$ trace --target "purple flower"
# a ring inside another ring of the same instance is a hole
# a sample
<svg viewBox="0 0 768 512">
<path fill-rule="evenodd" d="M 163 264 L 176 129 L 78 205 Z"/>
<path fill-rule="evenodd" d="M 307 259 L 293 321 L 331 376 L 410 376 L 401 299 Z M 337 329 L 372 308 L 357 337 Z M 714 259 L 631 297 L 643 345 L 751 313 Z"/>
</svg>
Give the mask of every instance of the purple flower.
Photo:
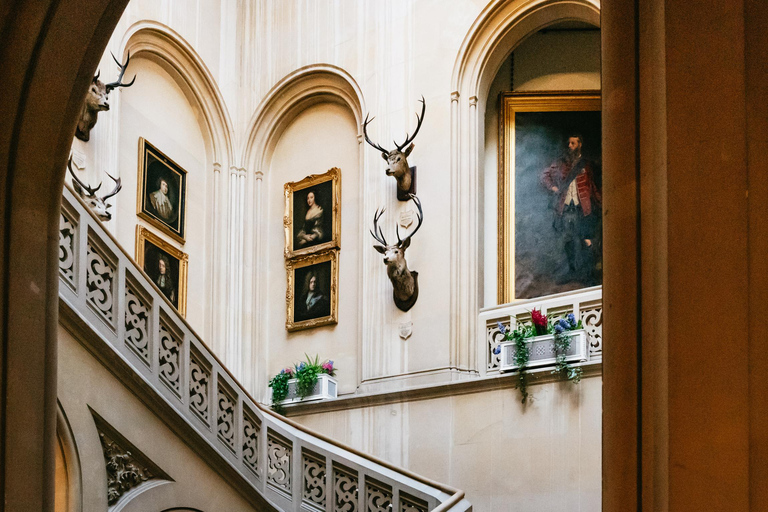
<svg viewBox="0 0 768 512">
<path fill-rule="evenodd" d="M 502 335 L 505 335 L 506 333 L 506 326 L 499 321 L 497 324 L 499 330 Z"/>
<path fill-rule="evenodd" d="M 559 323 L 555 325 L 554 330 L 555 334 L 562 334 L 564 331 L 564 329 L 560 323 Z"/>
<path fill-rule="evenodd" d="M 573 313 L 569 313 L 566 317 L 567 320 L 570 324 L 572 329 L 576 327 L 577 325 L 577 323 L 575 317 Z"/>
<path fill-rule="evenodd" d="M 301 362 L 297 368 L 298 371 L 300 371 L 304 369 L 306 365 L 305 364 L 304 362 Z"/>
<path fill-rule="evenodd" d="M 493 349 L 493 354 L 495 355 L 499 355 L 501 351 L 501 347 L 502 346 L 498 345 Z"/>
<path fill-rule="evenodd" d="M 571 325 L 568 321 L 564 319 L 560 319 L 557 325 L 559 325 L 563 330 L 567 330 L 571 329 Z"/>
</svg>

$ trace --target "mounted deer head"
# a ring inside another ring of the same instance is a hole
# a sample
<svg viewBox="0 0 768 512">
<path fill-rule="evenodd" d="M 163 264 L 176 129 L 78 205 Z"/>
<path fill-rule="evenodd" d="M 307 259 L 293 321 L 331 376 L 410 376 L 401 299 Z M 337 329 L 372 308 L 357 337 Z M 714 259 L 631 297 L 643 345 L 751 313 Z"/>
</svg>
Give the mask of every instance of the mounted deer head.
<svg viewBox="0 0 768 512">
<path fill-rule="evenodd" d="M 107 174 L 115 183 L 115 187 L 113 191 L 99 198 L 96 194 L 102 184 L 101 182 L 97 187 L 93 188 L 79 180 L 72 169 L 72 159 L 70 158 L 68 164 L 68 168 L 73 180 L 73 187 L 77 193 L 81 196 L 87 205 L 99 219 L 105 222 L 111 220 L 111 213 L 108 211 L 111 205 L 106 203 L 107 199 L 117 194 L 122 189 L 121 178 L 116 179 L 107 173 Z"/>
<path fill-rule="evenodd" d="M 411 169 L 408 164 L 407 158 L 411 153 L 414 147 L 413 141 L 419 130 L 423 122 L 426 107 L 423 95 L 421 101 L 423 105 L 421 115 L 416 114 L 417 120 L 417 126 L 412 136 L 406 135 L 406 140 L 401 144 L 393 141 L 397 149 L 387 150 L 370 140 L 367 133 L 367 126 L 375 117 L 369 120 L 367 115 L 363 125 L 363 130 L 366 142 L 373 147 L 381 152 L 382 158 L 387 162 L 389 166 L 385 173 L 389 176 L 393 176 L 397 181 L 397 198 L 401 201 L 406 201 L 410 199 L 413 178 Z"/>
<path fill-rule="evenodd" d="M 378 223 L 385 209 L 377 210 L 374 216 L 373 230 L 369 232 L 380 245 L 374 245 L 375 250 L 384 255 L 384 262 L 387 267 L 387 274 L 393 286 L 393 296 L 395 304 L 401 311 L 408 311 L 415 303 L 418 297 L 418 272 L 409 270 L 405 258 L 405 251 L 409 247 L 412 236 L 417 232 L 423 221 L 423 212 L 419 199 L 411 193 L 409 197 L 417 205 L 417 227 L 401 241 L 399 233 L 399 226 L 395 226 L 398 242 L 392 245 L 388 244 Z"/>
<path fill-rule="evenodd" d="M 127 84 L 122 83 L 122 79 L 130 59 L 129 51 L 126 56 L 126 62 L 122 64 L 112 55 L 120 70 L 120 73 L 117 81 L 106 84 L 102 83 L 99 79 L 99 72 L 94 76 L 81 111 L 80 119 L 77 126 L 76 135 L 77 138 L 86 142 L 89 141 L 90 130 L 93 128 L 97 121 L 98 112 L 109 110 L 108 95 L 114 89 L 120 87 L 130 87 L 134 83 L 136 76 Z"/>
</svg>

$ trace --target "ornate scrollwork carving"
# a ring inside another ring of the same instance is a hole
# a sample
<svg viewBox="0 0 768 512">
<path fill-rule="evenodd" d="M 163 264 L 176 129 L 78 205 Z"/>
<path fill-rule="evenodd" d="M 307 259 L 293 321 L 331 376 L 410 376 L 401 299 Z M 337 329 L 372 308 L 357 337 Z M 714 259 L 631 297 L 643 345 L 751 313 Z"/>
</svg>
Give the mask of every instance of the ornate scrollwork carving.
<svg viewBox="0 0 768 512">
<path fill-rule="evenodd" d="M 259 476 L 259 470 L 258 466 L 259 458 L 259 454 L 258 450 L 259 444 L 259 438 L 261 431 L 261 423 L 253 414 L 244 410 L 243 415 L 243 461 L 247 468 L 253 472 L 257 476 Z"/>
<path fill-rule="evenodd" d="M 290 494 L 291 490 L 291 457 L 292 449 L 289 443 L 269 434 L 268 436 L 268 458 L 268 482 L 273 486 Z"/>
<path fill-rule="evenodd" d="M 488 364 L 487 365 L 487 371 L 498 371 L 501 360 L 501 354 L 495 354 L 494 352 L 499 345 L 504 341 L 504 336 L 500 331 L 497 324 L 495 322 L 492 324 L 488 324 L 486 330 L 487 348 L 488 352 L 487 357 Z"/>
<path fill-rule="evenodd" d="M 125 303 L 125 344 L 144 361 L 148 366 L 150 362 L 149 357 L 150 353 L 148 328 L 150 307 L 146 305 L 139 295 L 132 290 L 130 285 L 126 286 Z"/>
<path fill-rule="evenodd" d="M 181 396 L 181 382 L 180 362 L 181 342 L 161 320 L 159 328 L 159 374 L 160 378 L 177 396 Z"/>
<path fill-rule="evenodd" d="M 598 306 L 590 309 L 581 310 L 581 316 L 582 324 L 586 332 L 589 346 L 590 357 L 602 356 L 602 305 Z"/>
<path fill-rule="evenodd" d="M 89 241 L 87 248 L 87 299 L 104 318 L 112 325 L 114 320 L 114 300 L 113 289 L 115 270 L 105 257 L 100 254 Z"/>
<path fill-rule="evenodd" d="M 151 471 L 136 463 L 132 456 L 130 451 L 125 450 L 115 443 L 108 440 L 102 432 L 100 437 L 105 458 L 108 484 L 108 503 L 110 506 L 115 504 L 121 496 L 137 485 L 154 477 Z"/>
<path fill-rule="evenodd" d="M 366 477 L 366 512 L 391 512 L 392 506 L 393 494 L 391 488 L 389 487 L 374 481 Z"/>
<path fill-rule="evenodd" d="M 75 226 L 62 212 L 60 218 L 59 243 L 59 269 L 62 276 L 73 285 L 75 284 L 74 269 L 75 253 L 74 248 Z"/>
<path fill-rule="evenodd" d="M 219 377 L 218 394 L 218 400 L 217 427 L 219 439 L 234 453 L 236 448 L 235 439 L 235 410 L 237 402 L 233 393 L 225 388 L 221 381 L 221 377 Z"/>
<path fill-rule="evenodd" d="M 325 461 L 323 457 L 307 451 L 303 451 L 303 501 L 312 508 L 323 511 L 325 510 L 326 496 L 326 480 Z"/>
<path fill-rule="evenodd" d="M 334 482 L 334 510 L 342 512 L 356 512 L 358 509 L 358 479 L 356 473 L 349 469 L 338 466 L 334 466 L 333 470 Z"/>
<path fill-rule="evenodd" d="M 209 394 L 210 372 L 203 364 L 199 362 L 196 355 L 192 352 L 190 360 L 190 380 L 189 387 L 190 409 L 195 413 L 208 425 L 210 418 L 209 405 Z"/>
<path fill-rule="evenodd" d="M 428 503 L 425 501 L 402 492 L 400 494 L 400 512 L 428 512 Z"/>
<path fill-rule="evenodd" d="M 98 431 L 104 457 L 107 480 L 107 498 L 109 506 L 115 505 L 125 494 L 143 483 L 153 479 L 173 481 L 170 477 L 116 430 L 91 409 L 92 415 Z"/>
</svg>

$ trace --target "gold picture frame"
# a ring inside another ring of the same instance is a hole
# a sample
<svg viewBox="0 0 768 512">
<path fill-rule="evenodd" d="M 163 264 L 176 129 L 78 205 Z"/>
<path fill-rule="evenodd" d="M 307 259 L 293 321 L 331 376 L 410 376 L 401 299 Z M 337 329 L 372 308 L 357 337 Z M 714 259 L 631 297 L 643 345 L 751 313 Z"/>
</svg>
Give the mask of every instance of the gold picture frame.
<svg viewBox="0 0 768 512">
<path fill-rule="evenodd" d="M 568 92 L 523 92 L 503 93 L 500 98 L 498 165 L 498 263 L 497 299 L 500 304 L 586 287 L 569 274 L 574 257 L 569 253 L 565 264 L 569 270 L 562 270 L 563 248 L 564 244 L 555 231 L 558 223 L 555 214 L 560 207 L 558 193 L 544 185 L 544 170 L 553 166 L 558 158 L 565 157 L 571 135 L 578 133 L 583 144 L 578 146 L 580 151 L 585 150 L 584 160 L 590 159 L 590 168 L 599 168 L 601 142 L 600 127 L 601 91 L 572 91 Z M 549 273 L 542 270 L 544 264 L 539 262 L 553 254 L 560 262 L 552 261 Z M 566 178 L 575 182 L 573 175 Z"/>
<path fill-rule="evenodd" d="M 338 323 L 338 250 L 332 249 L 327 251 L 303 256 L 292 259 L 286 261 L 287 279 L 286 304 L 286 330 L 295 331 Z"/>
<path fill-rule="evenodd" d="M 341 197 L 341 170 L 334 167 L 324 173 L 308 176 L 299 181 L 286 183 L 284 187 L 285 211 L 284 217 L 285 247 L 284 252 L 285 258 L 292 258 L 340 247 L 341 215 L 340 211 Z"/>
<path fill-rule="evenodd" d="M 185 243 L 186 199 L 187 171 L 141 136 L 139 140 L 138 159 L 139 165 L 137 203 L 137 215 L 175 240 L 183 244 Z"/>
<path fill-rule="evenodd" d="M 186 316 L 187 302 L 187 289 L 188 255 L 170 244 L 143 226 L 137 224 L 136 233 L 136 262 L 162 294 L 179 312 L 182 316 Z M 160 281 L 160 276 L 163 272 L 160 265 L 161 260 L 164 260 L 165 273 L 169 276 L 169 280 Z"/>
</svg>

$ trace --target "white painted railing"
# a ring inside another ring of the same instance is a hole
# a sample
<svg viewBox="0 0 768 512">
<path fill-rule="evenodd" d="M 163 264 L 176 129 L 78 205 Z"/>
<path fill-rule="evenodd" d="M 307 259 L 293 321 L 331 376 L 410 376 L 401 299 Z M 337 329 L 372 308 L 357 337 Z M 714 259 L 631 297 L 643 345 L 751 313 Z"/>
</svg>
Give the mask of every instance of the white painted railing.
<svg viewBox="0 0 768 512">
<path fill-rule="evenodd" d="M 499 322 L 509 328 L 515 329 L 518 324 L 531 324 L 531 312 L 534 308 L 551 318 L 559 318 L 571 312 L 581 321 L 586 332 L 590 357 L 590 361 L 598 361 L 602 359 L 602 286 L 597 286 L 574 292 L 570 292 L 503 305 L 485 309 L 480 312 L 478 324 L 480 331 L 478 335 L 478 345 L 481 349 L 480 361 L 486 361 L 485 370 L 487 374 L 499 372 L 500 354 L 493 354 L 496 347 L 504 340 L 498 326 Z"/>
<path fill-rule="evenodd" d="M 133 388 L 141 387 L 144 400 L 175 416 L 167 421 L 197 435 L 206 452 L 220 458 L 216 462 L 279 510 L 287 511 L 458 512 L 472 510 L 463 492 L 418 476 L 356 451 L 311 431 L 264 408 L 252 399 L 130 257 L 70 189 L 64 188 L 60 224 L 60 296 L 62 310 L 92 335 L 102 357 L 126 368 Z"/>
</svg>

